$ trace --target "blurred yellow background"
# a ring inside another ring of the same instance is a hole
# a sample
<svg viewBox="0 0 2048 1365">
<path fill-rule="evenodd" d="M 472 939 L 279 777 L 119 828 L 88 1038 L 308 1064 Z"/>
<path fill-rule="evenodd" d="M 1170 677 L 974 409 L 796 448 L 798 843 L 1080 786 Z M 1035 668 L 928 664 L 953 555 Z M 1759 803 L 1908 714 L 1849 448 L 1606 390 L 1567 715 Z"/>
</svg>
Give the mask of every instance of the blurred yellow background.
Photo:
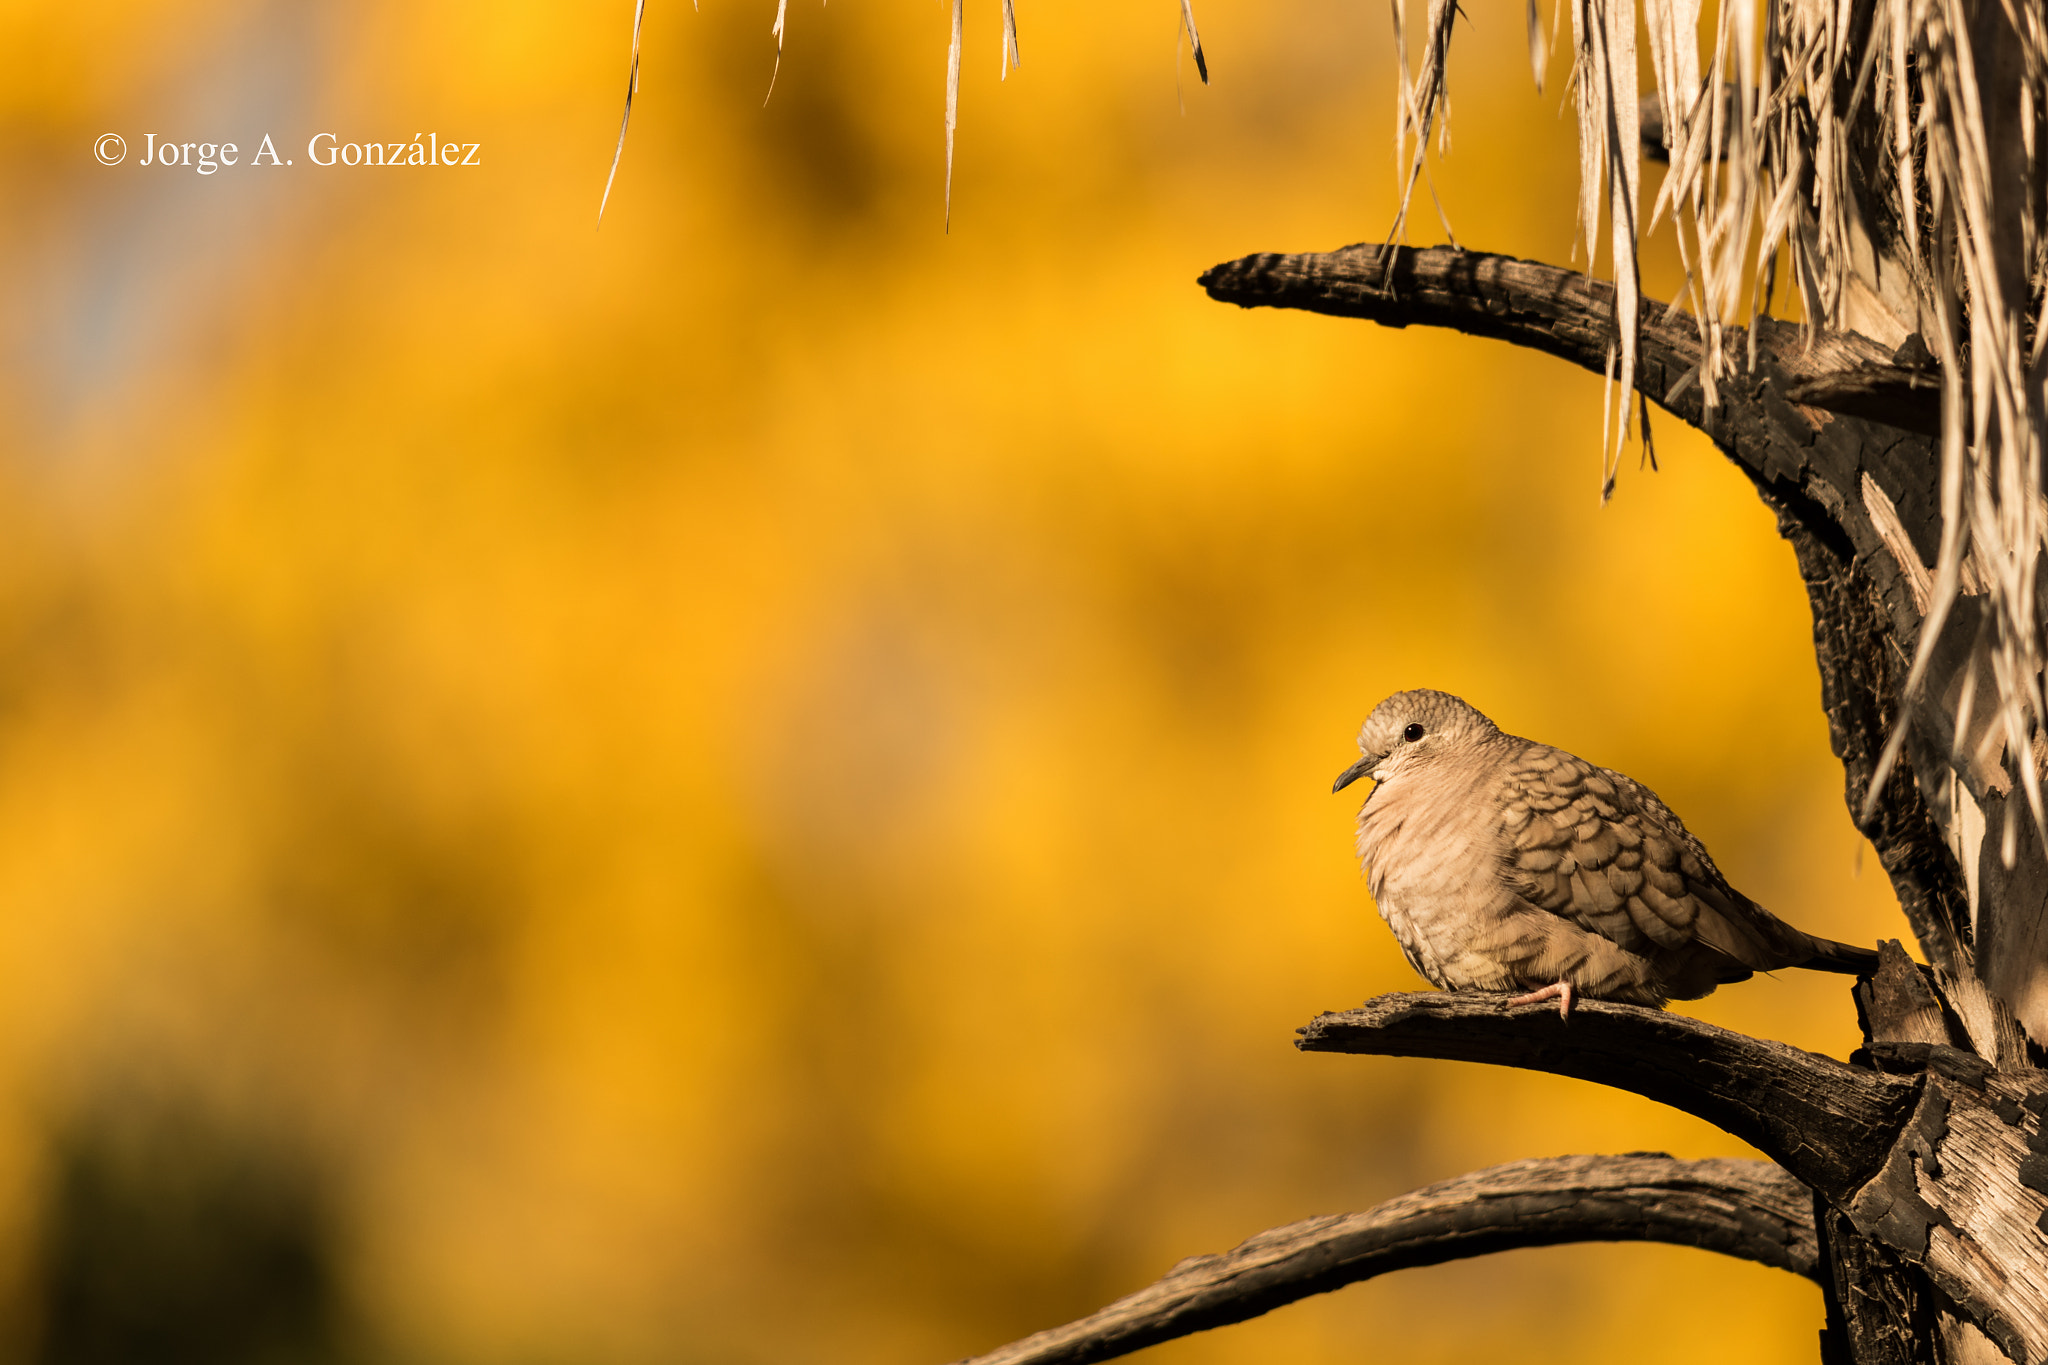
<svg viewBox="0 0 2048 1365">
<path fill-rule="evenodd" d="M 1000 83 L 997 0 L 970 2 L 951 233 L 942 232 L 944 4 L 795 1 L 774 99 L 771 0 L 649 6 L 640 101 L 604 226 L 593 226 L 623 90 L 631 4 L 44 4 L 0 4 L 0 287 L 5 293 L 0 549 L 0 1313 L 8 1356 L 35 1361 L 942 1362 L 1087 1312 L 1196 1252 L 1501 1160 L 1578 1151 L 1742 1152 L 1703 1123 L 1588 1085 L 1444 1063 L 1299 1056 L 1291 1031 L 1317 1011 L 1419 986 L 1373 911 L 1349 849 L 1358 792 L 1328 793 L 1370 705 L 1404 686 L 1458 690 L 1501 722 L 1639 776 L 1681 811 L 1741 887 L 1811 931 L 1867 942 L 1905 929 L 1843 810 L 1793 557 L 1734 466 L 1665 420 L 1658 473 L 1626 471 L 1613 506 L 1598 507 L 1599 380 L 1490 342 L 1209 303 L 1193 278 L 1229 257 L 1379 239 L 1394 211 L 1391 44 L 1383 11 L 1322 0 L 1201 0 L 1214 86 L 1201 88 L 1176 40 L 1177 4 L 1018 0 L 1023 70 Z M 1152 1352 L 1166 1362 L 1811 1360 L 1820 1295 L 1791 1276 L 1672 1248 L 1586 1246 L 1406 1273 Z M 1519 8 L 1488 0 L 1456 39 L 1454 152 L 1436 179 L 1465 245 L 1567 261 L 1576 163 L 1561 58 L 1533 92 Z M 1704 1017 L 1843 1056 L 1855 1032 L 1843 981 L 1793 972 L 1689 1006 Z M 479 169 L 311 168 L 307 138 L 478 141 Z M 266 130 L 293 168 L 138 166 L 143 137 L 254 144 Z M 132 147 L 112 169 L 91 154 L 109 129 Z M 1671 261 L 1652 252 L 1648 291 L 1669 296 Z"/>
</svg>

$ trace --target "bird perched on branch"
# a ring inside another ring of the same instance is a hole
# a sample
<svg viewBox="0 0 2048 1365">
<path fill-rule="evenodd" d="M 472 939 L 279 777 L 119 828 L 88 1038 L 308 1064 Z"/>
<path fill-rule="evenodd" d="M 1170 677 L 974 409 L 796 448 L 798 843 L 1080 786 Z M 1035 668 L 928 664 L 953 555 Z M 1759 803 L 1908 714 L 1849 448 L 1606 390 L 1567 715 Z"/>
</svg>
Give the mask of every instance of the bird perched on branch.
<svg viewBox="0 0 2048 1365">
<path fill-rule="evenodd" d="M 1695 999 L 1758 972 L 1795 966 L 1860 975 L 1876 969 L 1876 952 L 1802 933 L 1730 887 L 1700 842 L 1653 792 L 1629 778 L 1561 750 L 1509 735 L 1459 697 L 1430 689 L 1397 692 L 1374 709 L 1357 738 L 1362 758 L 1336 778 L 1335 792 L 1368 775 L 1378 783 L 1359 814 L 1357 846 L 1376 904 L 1417 972 L 1442 989 L 1521 992 L 1511 1005 L 1555 999 L 1567 1018 L 1575 995 L 1656 1007 L 1671 999 Z"/>
</svg>

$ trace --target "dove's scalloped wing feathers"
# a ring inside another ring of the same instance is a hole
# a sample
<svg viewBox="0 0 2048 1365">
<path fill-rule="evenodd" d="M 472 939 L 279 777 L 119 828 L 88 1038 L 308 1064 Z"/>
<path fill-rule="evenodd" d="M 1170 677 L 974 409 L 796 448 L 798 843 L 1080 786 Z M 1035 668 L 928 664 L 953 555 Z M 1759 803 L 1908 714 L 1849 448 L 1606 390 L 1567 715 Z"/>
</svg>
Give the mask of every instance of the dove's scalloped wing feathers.
<svg viewBox="0 0 2048 1365">
<path fill-rule="evenodd" d="M 1699 945 L 1728 960 L 1699 964 L 1710 971 L 1700 985 L 1741 980 L 1753 971 L 1795 964 L 1811 954 L 1811 944 L 1730 887 L 1698 840 L 1654 793 L 1626 776 L 1548 746 L 1532 745 L 1510 765 L 1503 778 L 1504 881 L 1528 902 L 1574 922 L 1632 952 L 1655 958 Z"/>
</svg>

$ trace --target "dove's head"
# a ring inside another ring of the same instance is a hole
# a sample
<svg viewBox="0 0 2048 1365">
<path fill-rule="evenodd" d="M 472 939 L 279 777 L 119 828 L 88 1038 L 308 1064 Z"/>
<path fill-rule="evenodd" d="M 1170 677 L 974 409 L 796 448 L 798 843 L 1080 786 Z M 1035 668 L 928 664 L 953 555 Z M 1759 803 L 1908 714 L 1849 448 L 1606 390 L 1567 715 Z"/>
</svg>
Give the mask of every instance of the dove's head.
<svg viewBox="0 0 2048 1365">
<path fill-rule="evenodd" d="M 1461 699 L 1446 692 L 1424 689 L 1399 692 L 1377 705 L 1358 734 L 1358 745 L 1363 758 L 1338 776 L 1332 791 L 1340 791 L 1362 776 L 1371 776 L 1377 783 L 1389 780 L 1410 766 L 1427 764 L 1441 757 L 1455 753 L 1500 734 L 1493 722 Z"/>
</svg>

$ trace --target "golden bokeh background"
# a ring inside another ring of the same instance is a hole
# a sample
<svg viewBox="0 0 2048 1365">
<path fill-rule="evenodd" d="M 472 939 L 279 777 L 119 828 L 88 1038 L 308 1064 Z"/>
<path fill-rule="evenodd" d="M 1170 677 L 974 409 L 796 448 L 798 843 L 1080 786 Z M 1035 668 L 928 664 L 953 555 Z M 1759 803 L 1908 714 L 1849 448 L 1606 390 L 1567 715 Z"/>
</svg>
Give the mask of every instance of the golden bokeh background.
<svg viewBox="0 0 2048 1365">
<path fill-rule="evenodd" d="M 7 1355 L 36 1361 L 942 1362 L 1087 1312 L 1192 1254 L 1498 1161 L 1572 1151 L 1742 1152 L 1705 1124 L 1596 1086 L 1444 1063 L 1297 1055 L 1291 1031 L 1317 1011 L 1417 985 L 1367 898 L 1348 845 L 1358 793 L 1328 794 L 1370 704 L 1402 686 L 1459 690 L 1502 722 L 1640 776 L 1686 815 L 1739 885 L 1810 930 L 1865 941 L 1905 928 L 1843 810 L 1793 557 L 1735 467 L 1666 420 L 1655 474 L 1629 467 L 1612 506 L 1597 506 L 1599 380 L 1491 342 L 1212 304 L 1193 277 L 1221 259 L 1380 238 L 1393 211 L 1391 42 L 1383 12 L 1324 0 L 1200 0 L 1215 85 L 1197 84 L 1168 1 L 1019 0 L 1023 71 L 998 81 L 997 0 L 970 3 L 951 232 L 942 230 L 943 4 L 795 1 L 774 98 L 770 0 L 649 7 L 640 102 L 604 226 L 593 228 L 623 92 L 630 5 L 0 4 L 0 317 L 0 1297 Z M 1392 1277 L 1152 1352 L 1166 1362 L 1811 1360 L 1820 1295 L 1791 1276 L 1668 1247 L 1532 1251 Z M 1573 237 L 1574 135 L 1528 76 L 1520 8 L 1473 5 L 1453 70 L 1456 148 L 1435 179 L 1466 245 L 1566 261 Z M 1855 1031 L 1842 979 L 1788 972 L 1691 1006 L 1704 1017 L 1843 1056 Z M 478 169 L 312 168 L 316 132 L 481 143 Z M 254 145 L 267 130 L 292 168 L 139 166 L 143 136 Z M 91 155 L 109 129 L 132 148 L 112 169 Z"/>
</svg>

